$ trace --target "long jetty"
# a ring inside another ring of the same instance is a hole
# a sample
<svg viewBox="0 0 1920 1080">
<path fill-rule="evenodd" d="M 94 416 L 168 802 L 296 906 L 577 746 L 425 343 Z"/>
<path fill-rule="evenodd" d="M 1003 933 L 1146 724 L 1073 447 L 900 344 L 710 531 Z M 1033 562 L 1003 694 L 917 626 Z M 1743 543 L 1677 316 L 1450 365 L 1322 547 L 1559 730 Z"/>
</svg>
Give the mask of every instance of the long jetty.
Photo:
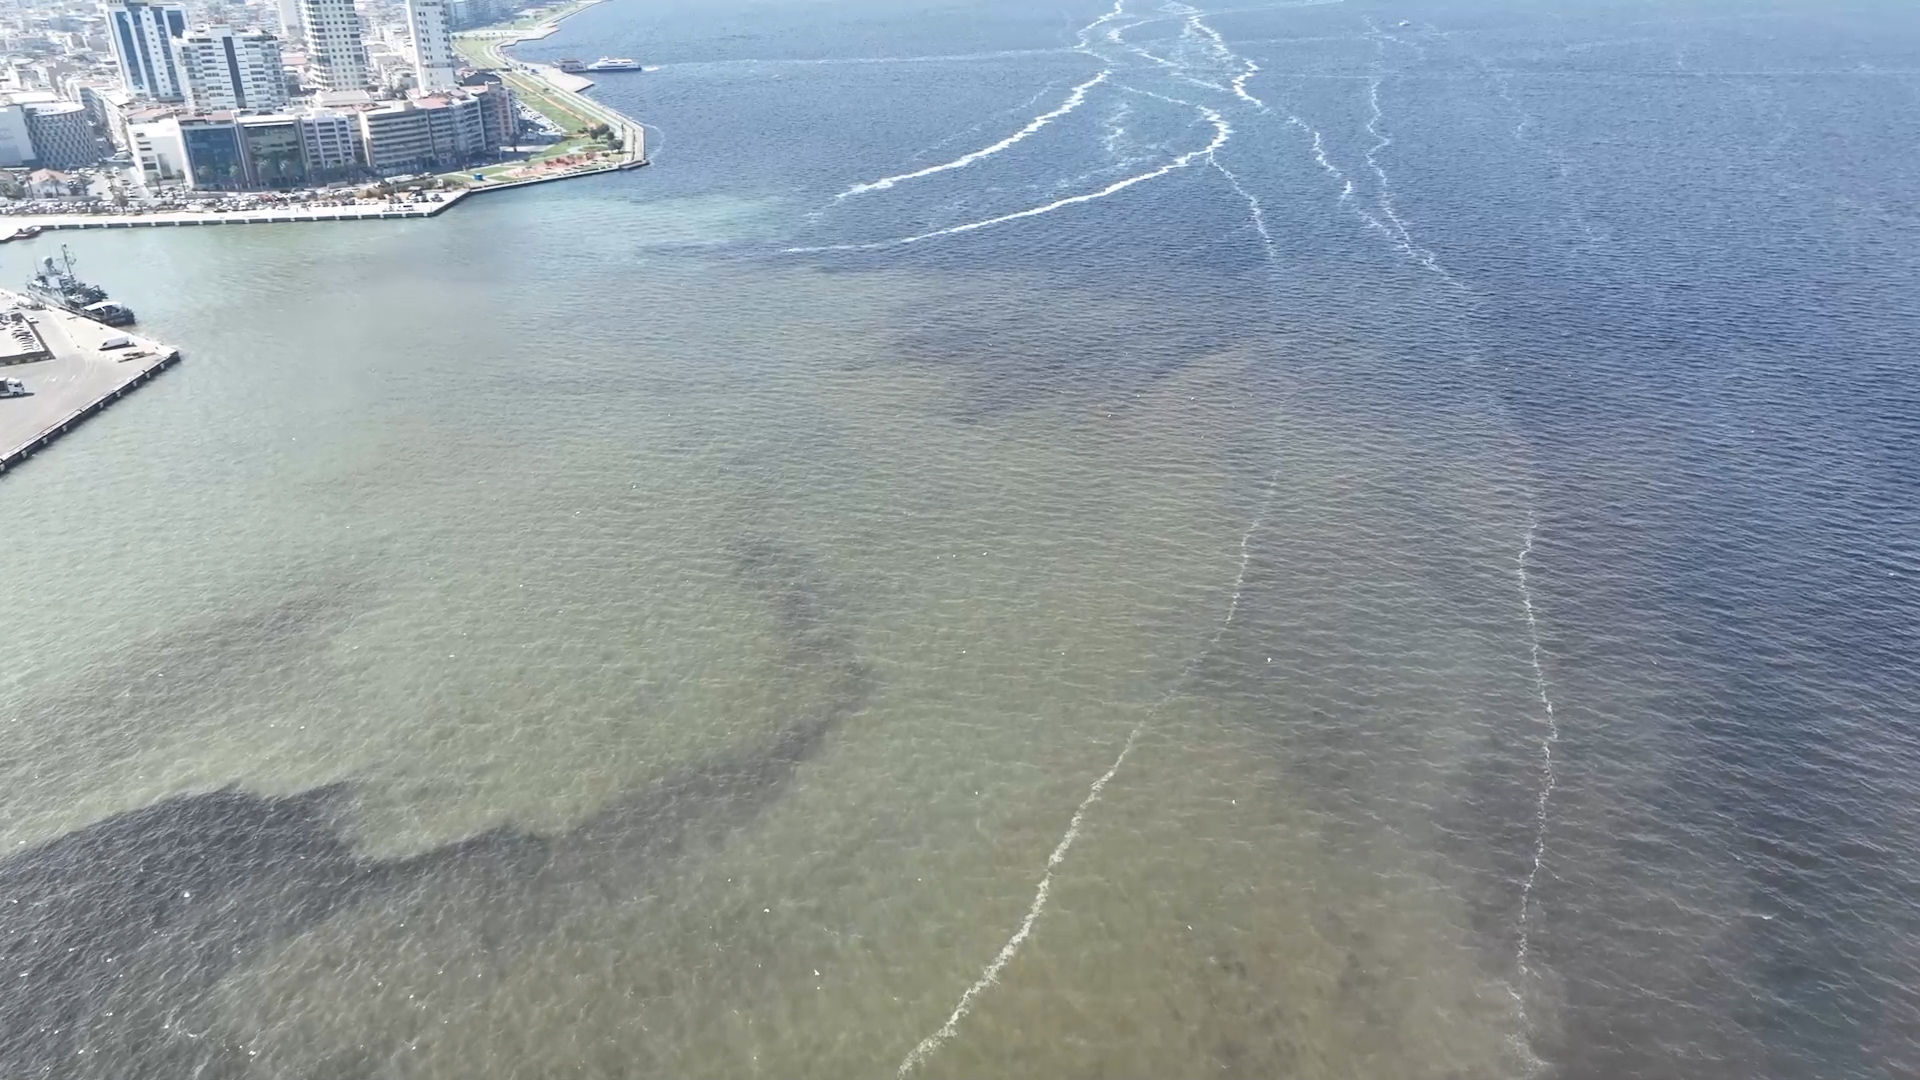
<svg viewBox="0 0 1920 1080">
<path fill-rule="evenodd" d="M 26 386 L 27 396 L 0 397 L 0 476 L 83 422 L 181 359 L 179 350 L 145 337 L 48 305 L 20 294 L 0 289 L 0 380 L 17 380 Z"/>
</svg>

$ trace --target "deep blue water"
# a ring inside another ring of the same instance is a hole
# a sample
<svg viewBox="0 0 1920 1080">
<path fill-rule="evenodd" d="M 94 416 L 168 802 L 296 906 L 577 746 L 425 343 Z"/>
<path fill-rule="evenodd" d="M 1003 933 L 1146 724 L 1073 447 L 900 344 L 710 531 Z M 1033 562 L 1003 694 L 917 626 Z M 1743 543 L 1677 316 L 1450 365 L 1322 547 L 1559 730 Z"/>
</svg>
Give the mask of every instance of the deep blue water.
<svg viewBox="0 0 1920 1080">
<path fill-rule="evenodd" d="M 1185 27 L 1189 9 L 1127 0 L 1125 40 L 1158 60 L 1082 33 L 1107 10 L 1099 4 L 637 6 L 617 1 L 579 16 L 524 56 L 635 55 L 661 71 L 605 81 L 598 94 L 659 128 L 648 192 L 774 199 L 771 233 L 732 246 L 739 260 L 805 260 L 828 271 L 904 265 L 965 274 L 1017 273 L 1165 310 L 1155 332 L 1117 345 L 1089 326 L 1074 372 L 1123 384 L 1259 329 L 1364 353 L 1338 386 L 1429 418 L 1498 416 L 1538 523 L 1531 563 L 1545 672 L 1560 725 L 1533 949 L 1554 980 L 1555 1018 L 1535 1044 L 1563 1076 L 1895 1077 L 1920 1071 L 1920 857 L 1916 857 L 1920 592 L 1920 18 L 1909 4 L 1779 2 L 1237 4 L 1203 16 L 1217 43 Z M 1089 193 L 1204 147 L 1213 134 L 1200 107 L 1218 110 L 1232 134 L 1213 156 L 1098 199 L 900 247 L 887 244 Z M 836 201 L 852 185 L 949 161 L 1020 130 L 1103 69 L 1114 74 L 1033 137 L 963 167 Z M 1524 855 L 1525 769 L 1510 762 L 1480 808 L 1480 834 Z M 998 371 L 1025 392 L 1065 373 Z M 1489 903 L 1491 923 L 1513 918 L 1510 886 Z M 975 333 L 1015 341 L 1015 326 Z"/>
</svg>

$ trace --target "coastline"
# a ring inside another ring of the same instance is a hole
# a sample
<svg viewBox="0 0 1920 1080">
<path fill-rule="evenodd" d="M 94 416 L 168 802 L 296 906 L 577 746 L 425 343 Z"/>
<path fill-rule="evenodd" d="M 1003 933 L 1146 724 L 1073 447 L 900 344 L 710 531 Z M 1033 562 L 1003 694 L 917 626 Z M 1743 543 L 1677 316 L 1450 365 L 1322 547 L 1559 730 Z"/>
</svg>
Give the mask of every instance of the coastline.
<svg viewBox="0 0 1920 1080">
<path fill-rule="evenodd" d="M 61 230 L 303 223 L 436 217 L 471 195 L 638 168 L 647 165 L 644 125 L 584 95 L 594 82 L 552 67 L 515 60 L 504 51 L 522 42 L 542 39 L 558 31 L 561 21 L 606 0 L 581 0 L 557 12 L 521 26 L 511 22 L 455 34 L 456 49 L 478 69 L 496 71 L 524 101 L 558 102 L 565 112 L 591 123 L 604 124 L 621 142 L 615 156 L 597 158 L 524 176 L 515 173 L 545 166 L 552 160 L 539 158 L 443 174 L 468 186 L 441 191 L 437 203 L 418 200 L 322 207 L 289 206 L 255 210 L 94 213 L 0 216 L 0 229 L 14 228 L 0 237 L 0 244 L 33 237 L 46 230 Z"/>
<path fill-rule="evenodd" d="M 509 24 L 466 31 L 454 35 L 455 48 L 477 69 L 495 71 L 533 108 L 543 99 L 559 99 L 559 112 L 606 125 L 621 140 L 620 167 L 631 168 L 646 164 L 644 125 L 583 94 L 594 85 L 593 80 L 546 65 L 517 60 L 505 51 L 519 44 L 547 37 L 558 31 L 560 22 L 606 0 L 582 0 L 558 12 L 523 26 Z M 565 117 L 549 115 L 550 119 L 563 124 Z"/>
</svg>

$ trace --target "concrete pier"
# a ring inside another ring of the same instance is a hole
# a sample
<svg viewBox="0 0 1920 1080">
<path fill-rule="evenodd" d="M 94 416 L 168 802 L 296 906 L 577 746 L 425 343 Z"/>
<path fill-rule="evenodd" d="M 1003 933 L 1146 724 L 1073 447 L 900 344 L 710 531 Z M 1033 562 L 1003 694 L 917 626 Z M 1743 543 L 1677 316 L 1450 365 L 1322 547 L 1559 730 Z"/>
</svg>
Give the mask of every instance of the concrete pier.
<svg viewBox="0 0 1920 1080">
<path fill-rule="evenodd" d="M 181 359 L 178 350 L 126 329 L 111 327 L 60 309 L 42 306 L 24 295 L 0 289 L 0 333 L 6 336 L 0 359 L 0 379 L 17 379 L 27 386 L 29 397 L 0 397 L 0 475 L 7 472 L 75 426 Z"/>
</svg>

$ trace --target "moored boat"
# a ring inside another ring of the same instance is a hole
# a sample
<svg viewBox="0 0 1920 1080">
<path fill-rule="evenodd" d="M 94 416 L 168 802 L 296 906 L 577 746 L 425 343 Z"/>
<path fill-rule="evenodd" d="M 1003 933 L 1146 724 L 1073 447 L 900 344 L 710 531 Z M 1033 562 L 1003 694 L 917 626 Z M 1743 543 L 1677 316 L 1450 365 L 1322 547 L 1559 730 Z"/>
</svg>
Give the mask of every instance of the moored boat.
<svg viewBox="0 0 1920 1080">
<path fill-rule="evenodd" d="M 62 244 L 60 260 L 47 256 L 26 287 L 28 293 L 41 301 L 112 326 L 126 326 L 135 322 L 134 312 L 125 306 L 111 301 L 104 289 L 81 280 L 73 272 L 74 259 L 66 246 Z"/>
</svg>

